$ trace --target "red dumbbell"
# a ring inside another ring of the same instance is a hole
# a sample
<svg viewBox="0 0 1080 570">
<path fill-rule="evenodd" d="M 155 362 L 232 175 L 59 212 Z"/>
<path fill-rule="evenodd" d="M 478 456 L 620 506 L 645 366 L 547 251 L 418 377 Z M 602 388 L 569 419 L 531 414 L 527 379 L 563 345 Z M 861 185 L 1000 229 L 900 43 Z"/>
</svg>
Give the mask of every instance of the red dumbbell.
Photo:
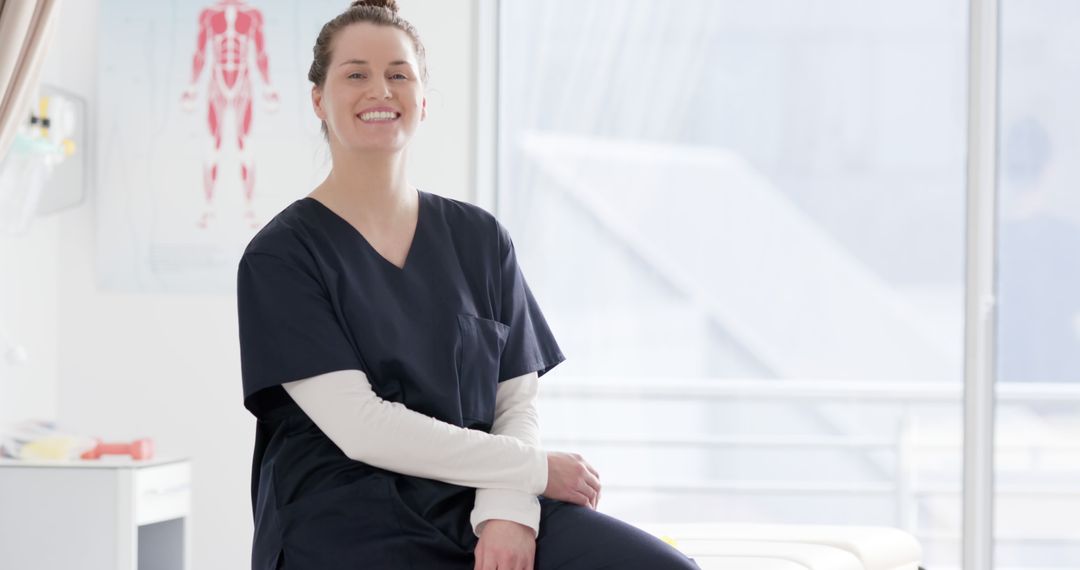
<svg viewBox="0 0 1080 570">
<path fill-rule="evenodd" d="M 81 455 L 81 459 L 98 459 L 103 455 L 129 455 L 136 460 L 142 460 L 151 459 L 153 455 L 153 444 L 152 439 L 146 438 L 142 438 L 129 443 L 104 443 L 100 439 L 96 439 L 96 445 L 91 449 L 85 452 Z"/>
</svg>

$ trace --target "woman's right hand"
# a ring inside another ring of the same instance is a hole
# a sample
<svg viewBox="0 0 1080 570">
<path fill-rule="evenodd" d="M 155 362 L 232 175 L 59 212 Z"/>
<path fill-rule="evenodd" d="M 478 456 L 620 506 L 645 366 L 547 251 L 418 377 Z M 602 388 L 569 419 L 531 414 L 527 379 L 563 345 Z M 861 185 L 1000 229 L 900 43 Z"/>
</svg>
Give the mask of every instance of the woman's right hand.
<svg viewBox="0 0 1080 570">
<path fill-rule="evenodd" d="M 548 480 L 543 496 L 553 499 L 589 507 L 595 510 L 600 496 L 601 486 L 598 472 L 577 453 L 547 452 Z"/>
</svg>

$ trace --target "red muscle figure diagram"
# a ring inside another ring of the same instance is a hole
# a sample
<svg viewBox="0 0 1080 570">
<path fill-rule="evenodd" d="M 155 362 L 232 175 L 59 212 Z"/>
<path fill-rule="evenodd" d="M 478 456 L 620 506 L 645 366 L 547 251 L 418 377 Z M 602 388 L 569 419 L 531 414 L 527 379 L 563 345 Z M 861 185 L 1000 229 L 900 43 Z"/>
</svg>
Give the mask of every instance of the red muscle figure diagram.
<svg viewBox="0 0 1080 570">
<path fill-rule="evenodd" d="M 253 206 L 255 172 L 249 137 L 252 124 L 252 73 L 250 69 L 250 51 L 254 51 L 256 65 L 265 85 L 264 94 L 267 112 L 275 112 L 279 96 L 270 84 L 268 62 L 263 32 L 263 19 L 261 11 L 240 0 L 220 0 L 213 5 L 202 10 L 199 16 L 199 32 L 193 62 L 190 83 L 181 98 L 182 108 L 189 112 L 195 110 L 197 96 L 195 85 L 207 60 L 207 47 L 210 46 L 209 79 L 206 97 L 210 145 L 203 166 L 204 212 L 196 224 L 201 228 L 206 229 L 214 217 L 213 200 L 219 172 L 218 166 L 222 145 L 222 123 L 227 110 L 232 110 L 236 129 L 236 142 L 241 162 L 239 170 L 243 188 L 246 221 L 252 229 L 258 227 Z"/>
</svg>

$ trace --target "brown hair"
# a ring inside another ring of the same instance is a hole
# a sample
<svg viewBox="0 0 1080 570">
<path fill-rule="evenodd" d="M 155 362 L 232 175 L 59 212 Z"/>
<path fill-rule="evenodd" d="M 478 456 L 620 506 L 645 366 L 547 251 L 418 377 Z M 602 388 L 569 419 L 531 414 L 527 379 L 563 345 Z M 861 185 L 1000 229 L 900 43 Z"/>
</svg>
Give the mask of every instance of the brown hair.
<svg viewBox="0 0 1080 570">
<path fill-rule="evenodd" d="M 421 81 L 426 84 L 428 78 L 426 62 L 426 53 L 417 31 L 410 23 L 397 14 L 398 8 L 396 0 L 356 0 L 343 12 L 325 24 L 320 31 L 313 48 L 313 60 L 308 73 L 308 79 L 321 89 L 324 85 L 332 55 L 331 45 L 336 34 L 342 29 L 352 24 L 363 22 L 368 22 L 376 25 L 396 27 L 406 33 L 412 41 L 418 62 Z M 324 137 L 328 136 L 326 124 L 324 120 L 321 127 Z"/>
</svg>

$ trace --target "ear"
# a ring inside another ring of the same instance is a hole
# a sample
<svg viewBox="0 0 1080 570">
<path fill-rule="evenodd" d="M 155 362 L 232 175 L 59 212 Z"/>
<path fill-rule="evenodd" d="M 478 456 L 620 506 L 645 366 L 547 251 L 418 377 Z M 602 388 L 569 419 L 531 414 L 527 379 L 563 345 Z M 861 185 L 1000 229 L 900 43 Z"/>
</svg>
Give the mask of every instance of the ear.
<svg viewBox="0 0 1080 570">
<path fill-rule="evenodd" d="M 311 95 L 312 103 L 315 113 L 319 119 L 325 121 L 326 119 L 326 114 L 322 107 L 322 100 L 323 94 L 321 89 L 317 86 L 312 87 Z"/>
<path fill-rule="evenodd" d="M 426 117 L 426 98 L 425 96 L 422 100 L 422 104 L 421 121 L 423 121 Z"/>
</svg>

